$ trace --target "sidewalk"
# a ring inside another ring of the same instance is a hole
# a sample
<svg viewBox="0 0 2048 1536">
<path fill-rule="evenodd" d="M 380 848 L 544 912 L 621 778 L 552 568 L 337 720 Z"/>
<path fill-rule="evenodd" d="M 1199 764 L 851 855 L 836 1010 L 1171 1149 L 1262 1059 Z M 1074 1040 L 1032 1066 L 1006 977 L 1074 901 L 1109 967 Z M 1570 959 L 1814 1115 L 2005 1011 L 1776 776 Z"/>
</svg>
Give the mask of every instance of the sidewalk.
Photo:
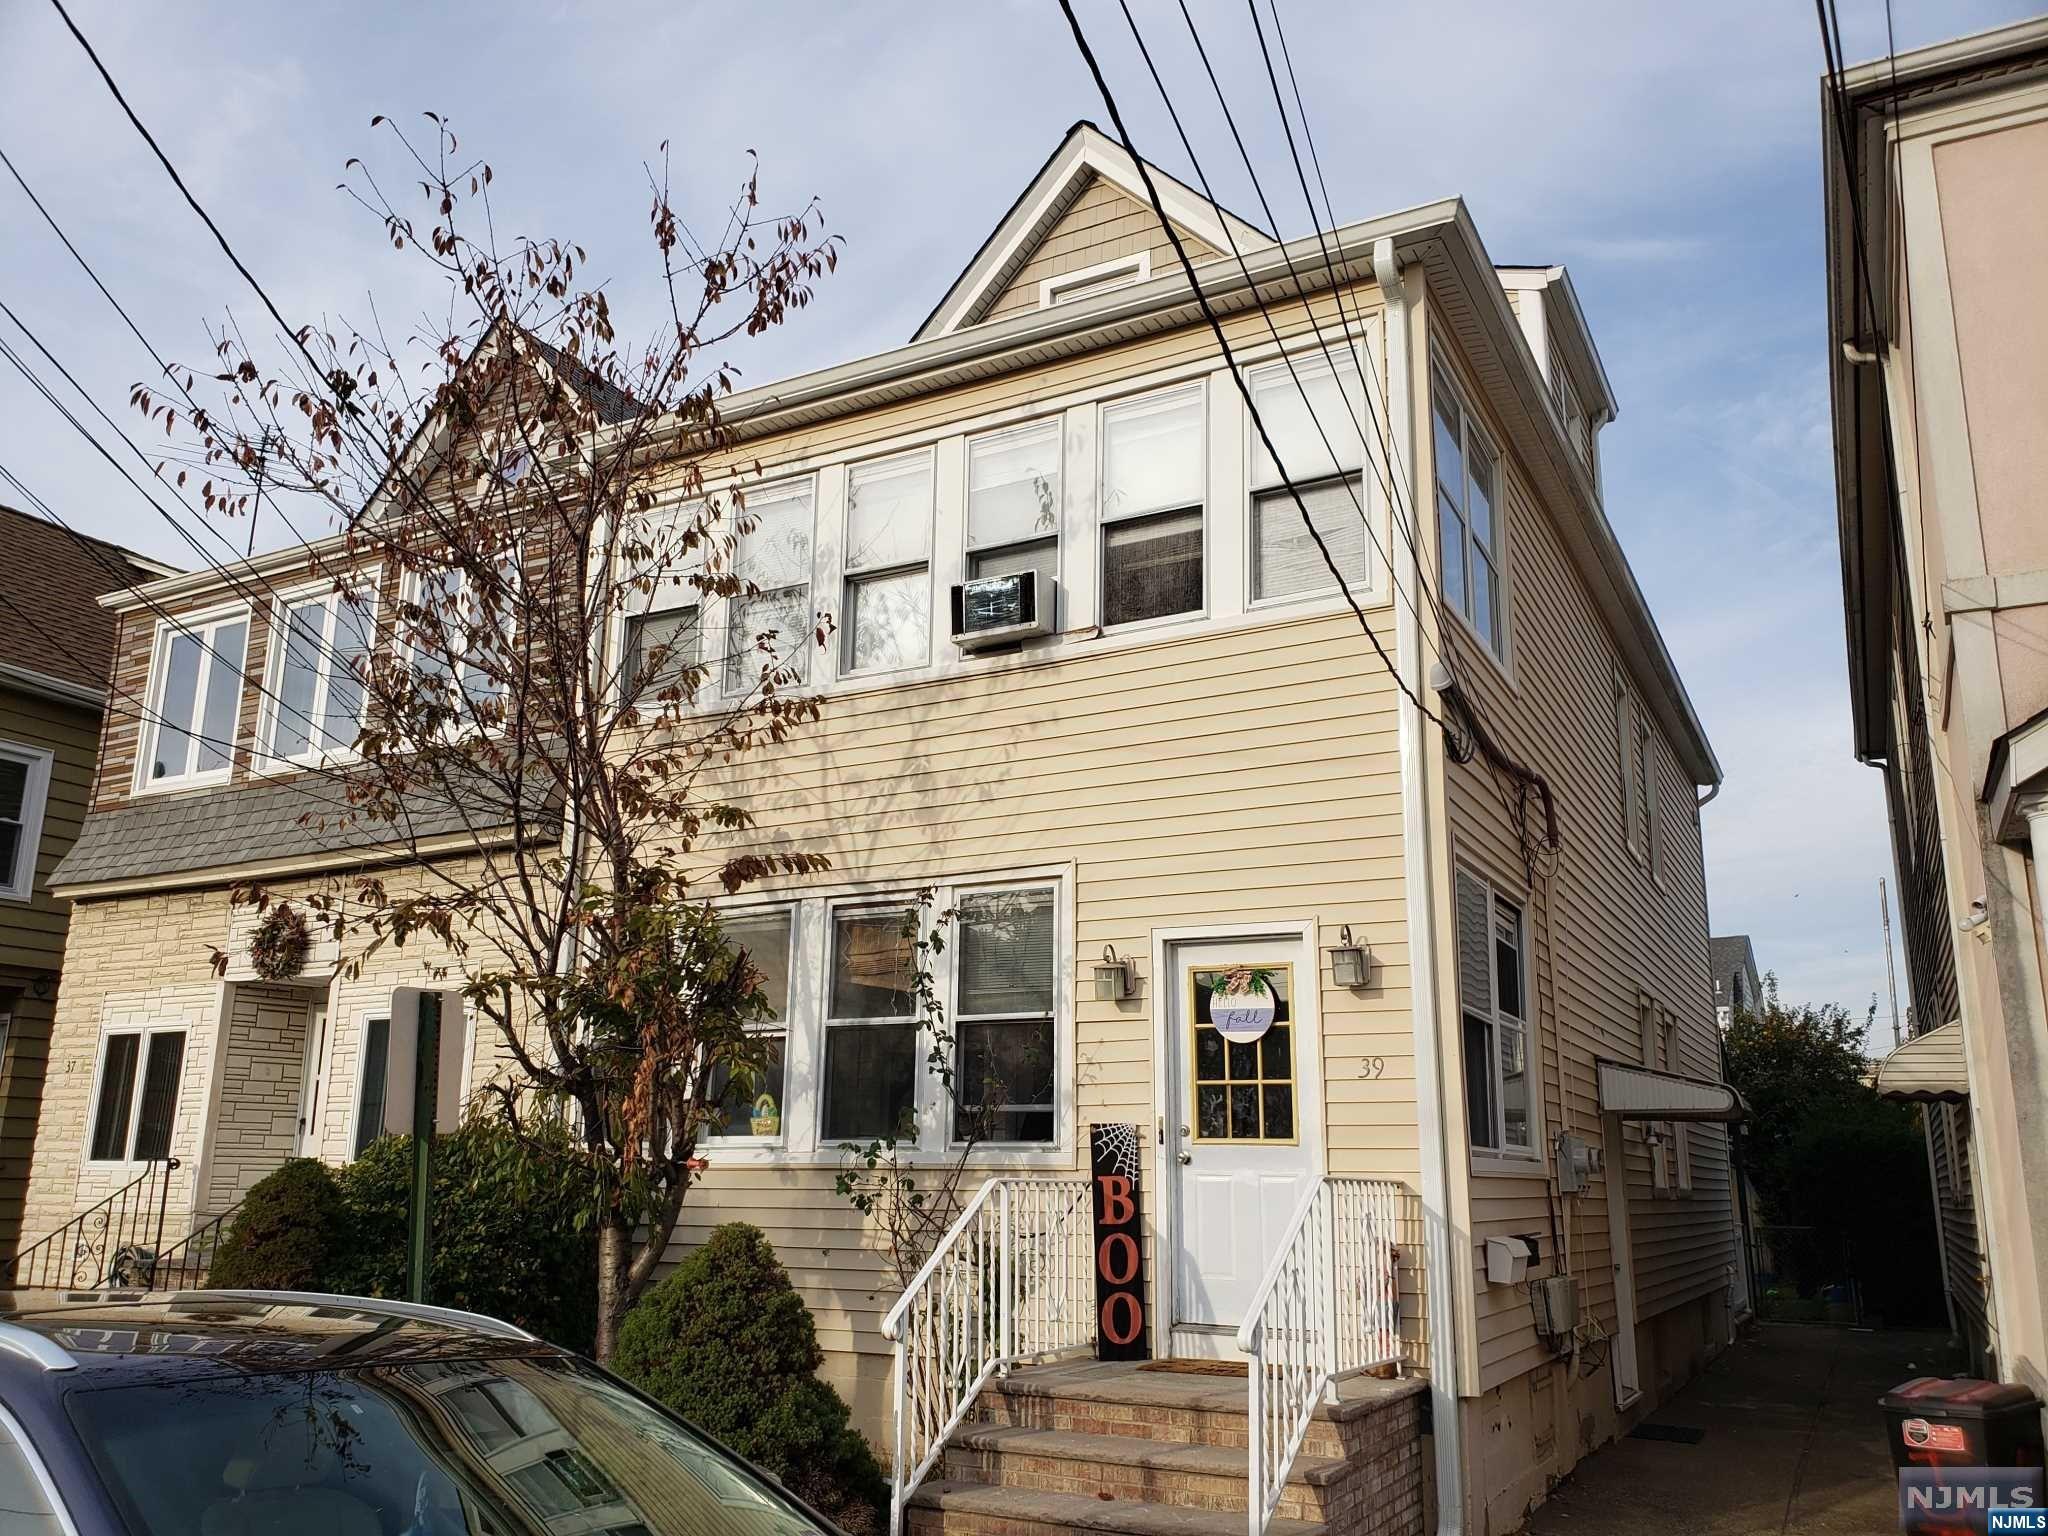
<svg viewBox="0 0 2048 1536">
<path fill-rule="evenodd" d="M 1528 1523 L 1529 1536 L 1876 1536 L 1896 1529 L 1896 1486 L 1876 1399 L 1888 1388 L 1915 1375 L 1950 1371 L 1940 1334 L 1856 1332 L 1816 1326 L 1762 1325 L 1645 1422 L 1705 1430 L 1697 1445 L 1623 1437 L 1584 1462 Z"/>
</svg>

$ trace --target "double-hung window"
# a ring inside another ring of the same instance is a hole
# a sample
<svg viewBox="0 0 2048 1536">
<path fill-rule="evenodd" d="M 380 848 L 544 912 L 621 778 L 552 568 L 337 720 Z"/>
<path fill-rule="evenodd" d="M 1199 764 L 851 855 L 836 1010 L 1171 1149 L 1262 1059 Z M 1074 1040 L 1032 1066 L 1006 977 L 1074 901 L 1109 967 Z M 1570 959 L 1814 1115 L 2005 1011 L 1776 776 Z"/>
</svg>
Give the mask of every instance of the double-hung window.
<svg viewBox="0 0 2048 1536">
<path fill-rule="evenodd" d="M 1500 576 L 1503 558 L 1498 458 L 1441 367 L 1433 371 L 1434 460 L 1442 597 L 1468 623 L 1490 653 L 1499 658 L 1506 654 Z"/>
<path fill-rule="evenodd" d="M 1655 872 L 1657 811 L 1657 777 L 1655 769 L 1654 740 L 1647 720 L 1639 707 L 1636 713 L 1633 737 L 1633 813 L 1631 845 L 1646 869 Z"/>
<path fill-rule="evenodd" d="M 1528 1015 L 1525 923 L 1522 909 L 1466 870 L 1456 875 L 1459 984 L 1466 1097 L 1471 1144 L 1477 1149 L 1518 1157 L 1533 1157 L 1537 1151 Z"/>
<path fill-rule="evenodd" d="M 95 1162 L 144 1162 L 165 1160 L 170 1154 L 186 1039 L 185 1029 L 181 1027 L 116 1031 L 104 1036 L 90 1133 L 89 1160 Z"/>
<path fill-rule="evenodd" d="M 1055 419 L 972 439 L 968 442 L 967 573 L 971 579 L 998 576 L 1029 569 L 1037 572 L 1042 594 L 1059 571 L 1062 442 L 1060 423 Z"/>
<path fill-rule="evenodd" d="M 1205 461 L 1204 388 L 1199 384 L 1104 407 L 1101 420 L 1102 624 L 1112 626 L 1201 611 L 1205 604 L 1203 569 Z"/>
<path fill-rule="evenodd" d="M 154 722 L 143 758 L 143 783 L 156 787 L 176 787 L 222 782 L 230 776 L 249 632 L 249 614 L 243 610 L 208 620 L 168 621 L 159 628 L 150 693 Z"/>
<path fill-rule="evenodd" d="M 972 1139 L 1001 1143 L 1049 1143 L 1055 1140 L 1055 1023 L 1054 1019 L 1056 888 L 1046 886 L 970 893 L 958 902 L 953 1015 L 957 1047 L 953 1136 L 957 1142 Z"/>
<path fill-rule="evenodd" d="M 805 680 L 815 624 L 810 595 L 814 499 L 811 482 L 806 479 L 749 491 L 735 517 L 744 526 L 734 550 L 734 574 L 747 588 L 729 601 L 725 686 L 727 694 L 743 694 L 760 684 L 766 669 L 773 668 L 784 682 Z"/>
<path fill-rule="evenodd" d="M 438 566 L 407 574 L 406 597 L 416 611 L 403 632 L 410 669 L 430 689 L 440 688 L 445 694 L 431 701 L 447 709 L 459 726 L 466 715 L 478 723 L 491 724 L 501 717 L 508 680 L 516 666 L 513 645 L 520 566 L 518 551 L 511 548 L 497 558 L 487 590 L 481 590 L 463 567 Z"/>
<path fill-rule="evenodd" d="M 1251 597 L 1255 603 L 1337 591 L 1340 581 L 1361 597 L 1375 585 L 1369 505 L 1364 484 L 1365 444 L 1361 429 L 1369 420 L 1360 371 L 1348 351 L 1335 362 L 1323 357 L 1300 358 L 1252 371 L 1248 383 L 1258 416 L 1280 457 L 1277 463 L 1255 428 L 1251 435 Z"/>
<path fill-rule="evenodd" d="M 704 1100 L 714 1113 L 706 1134 L 721 1137 L 780 1138 L 786 1097 L 785 1066 L 792 940 L 793 908 L 723 916 L 720 923 L 727 945 L 744 953 L 749 964 L 758 972 L 771 1017 L 755 1029 L 763 1053 L 757 1065 L 737 1072 L 726 1062 L 713 1063 Z"/>
<path fill-rule="evenodd" d="M 847 672 L 888 671 L 923 665 L 929 661 L 931 586 L 929 566 L 933 505 L 933 460 L 929 451 L 922 451 L 850 468 L 847 480 L 844 569 L 846 574 L 844 667 Z"/>
<path fill-rule="evenodd" d="M 32 894 L 53 755 L 47 750 L 0 740 L 0 899 L 27 900 Z"/>
<path fill-rule="evenodd" d="M 658 711 L 666 702 L 663 696 L 673 691 L 687 701 L 695 691 L 691 686 L 692 671 L 701 665 L 701 608 L 695 602 L 628 615 L 624 624 L 623 698 L 644 714 Z"/>
<path fill-rule="evenodd" d="M 824 1026 L 821 1139 L 834 1143 L 892 1137 L 915 1141 L 917 1084 L 921 1054 L 917 993 L 916 908 L 839 908 L 831 914 L 827 1005 Z"/>
<path fill-rule="evenodd" d="M 310 594 L 282 601 L 273 609 L 264 739 L 265 755 L 273 762 L 306 762 L 353 751 L 361 729 L 375 630 L 375 586 L 367 585 L 347 590 Z"/>
</svg>

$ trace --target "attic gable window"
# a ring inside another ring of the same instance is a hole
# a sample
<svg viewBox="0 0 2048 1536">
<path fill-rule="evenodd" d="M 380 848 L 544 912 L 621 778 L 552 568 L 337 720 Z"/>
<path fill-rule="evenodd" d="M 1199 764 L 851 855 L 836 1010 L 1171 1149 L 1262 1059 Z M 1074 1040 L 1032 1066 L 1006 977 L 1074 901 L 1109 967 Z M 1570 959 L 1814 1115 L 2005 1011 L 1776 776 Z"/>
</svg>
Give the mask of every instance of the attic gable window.
<svg viewBox="0 0 2048 1536">
<path fill-rule="evenodd" d="M 1134 255 L 1116 258 L 1043 280 L 1039 283 L 1039 309 L 1045 309 L 1145 282 L 1151 277 L 1150 252 L 1139 252 Z"/>
</svg>

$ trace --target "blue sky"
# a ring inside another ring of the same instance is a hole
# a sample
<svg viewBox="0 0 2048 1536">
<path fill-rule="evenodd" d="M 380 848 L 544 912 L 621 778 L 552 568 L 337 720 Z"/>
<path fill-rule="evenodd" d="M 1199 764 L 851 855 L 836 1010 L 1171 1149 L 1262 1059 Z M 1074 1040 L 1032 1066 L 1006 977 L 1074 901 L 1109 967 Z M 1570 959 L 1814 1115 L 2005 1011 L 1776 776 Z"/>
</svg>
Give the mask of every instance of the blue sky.
<svg viewBox="0 0 2048 1536">
<path fill-rule="evenodd" d="M 1878 775 L 1850 757 L 1828 443 L 1818 142 L 1820 47 L 1812 9 L 1794 0 L 1726 0 L 1712 7 L 1625 3 L 1388 5 L 1281 3 L 1338 218 L 1358 219 L 1454 193 L 1465 196 L 1496 261 L 1569 264 L 1622 407 L 1604 439 L 1608 508 L 1729 776 L 1705 817 L 1714 930 L 1747 931 L 1790 997 L 1863 1006 L 1885 985 L 1875 883 L 1891 870 Z M 670 141 L 679 210 L 711 219 L 757 150 L 768 207 L 819 197 L 846 257 L 809 312 L 740 359 L 751 383 L 888 348 L 906 338 L 1074 119 L 1104 116 L 1053 0 L 931 4 L 333 4 L 148 6 L 69 0 L 133 103 L 288 316 L 361 315 L 369 291 L 387 318 L 416 315 L 435 296 L 418 263 L 392 255 L 372 220 L 334 189 L 350 155 L 396 170 L 368 119 L 437 110 L 495 167 L 500 226 L 577 238 L 626 321 L 654 319 L 643 163 Z M 253 327 L 258 307 L 130 129 L 45 0 L 0 0 L 0 145 L 162 352 L 179 361 L 207 361 L 206 322 L 230 310 Z M 150 361 L 8 180 L 0 183 L 0 293 L 118 420 Z M 76 526 L 188 564 L 172 532 L 13 373 L 0 378 L 0 460 Z M 1243 6 L 1194 5 L 1284 229 L 1307 231 Z M 1133 2 L 1222 199 L 1254 207 L 1174 5 Z M 1084 0 L 1081 10 L 1144 153 L 1188 174 L 1113 4 Z M 1895 0 L 1901 48 L 2023 17 L 2030 4 Z M 1885 12 L 1873 0 L 1839 0 L 1851 60 L 1885 51 Z"/>
</svg>

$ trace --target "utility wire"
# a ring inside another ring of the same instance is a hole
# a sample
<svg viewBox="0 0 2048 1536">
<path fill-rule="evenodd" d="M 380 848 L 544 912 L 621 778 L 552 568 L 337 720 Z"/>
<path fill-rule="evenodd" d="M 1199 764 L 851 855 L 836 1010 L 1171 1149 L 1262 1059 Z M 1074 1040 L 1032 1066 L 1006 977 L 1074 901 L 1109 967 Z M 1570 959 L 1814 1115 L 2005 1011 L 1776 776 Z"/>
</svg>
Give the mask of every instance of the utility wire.
<svg viewBox="0 0 2048 1536">
<path fill-rule="evenodd" d="M 1285 466 L 1252 396 L 1220 320 L 1198 278 L 1181 236 L 1166 212 L 1148 163 L 1138 154 L 1114 96 L 1070 0 L 1058 1 L 1124 149 L 1137 167 L 1150 202 L 1186 276 L 1200 308 L 1211 329 L 1260 440 L 1282 478 L 1310 536 L 1392 682 L 1421 715 L 1455 738 L 1455 731 L 1407 684 L 1358 602 Z"/>
</svg>

